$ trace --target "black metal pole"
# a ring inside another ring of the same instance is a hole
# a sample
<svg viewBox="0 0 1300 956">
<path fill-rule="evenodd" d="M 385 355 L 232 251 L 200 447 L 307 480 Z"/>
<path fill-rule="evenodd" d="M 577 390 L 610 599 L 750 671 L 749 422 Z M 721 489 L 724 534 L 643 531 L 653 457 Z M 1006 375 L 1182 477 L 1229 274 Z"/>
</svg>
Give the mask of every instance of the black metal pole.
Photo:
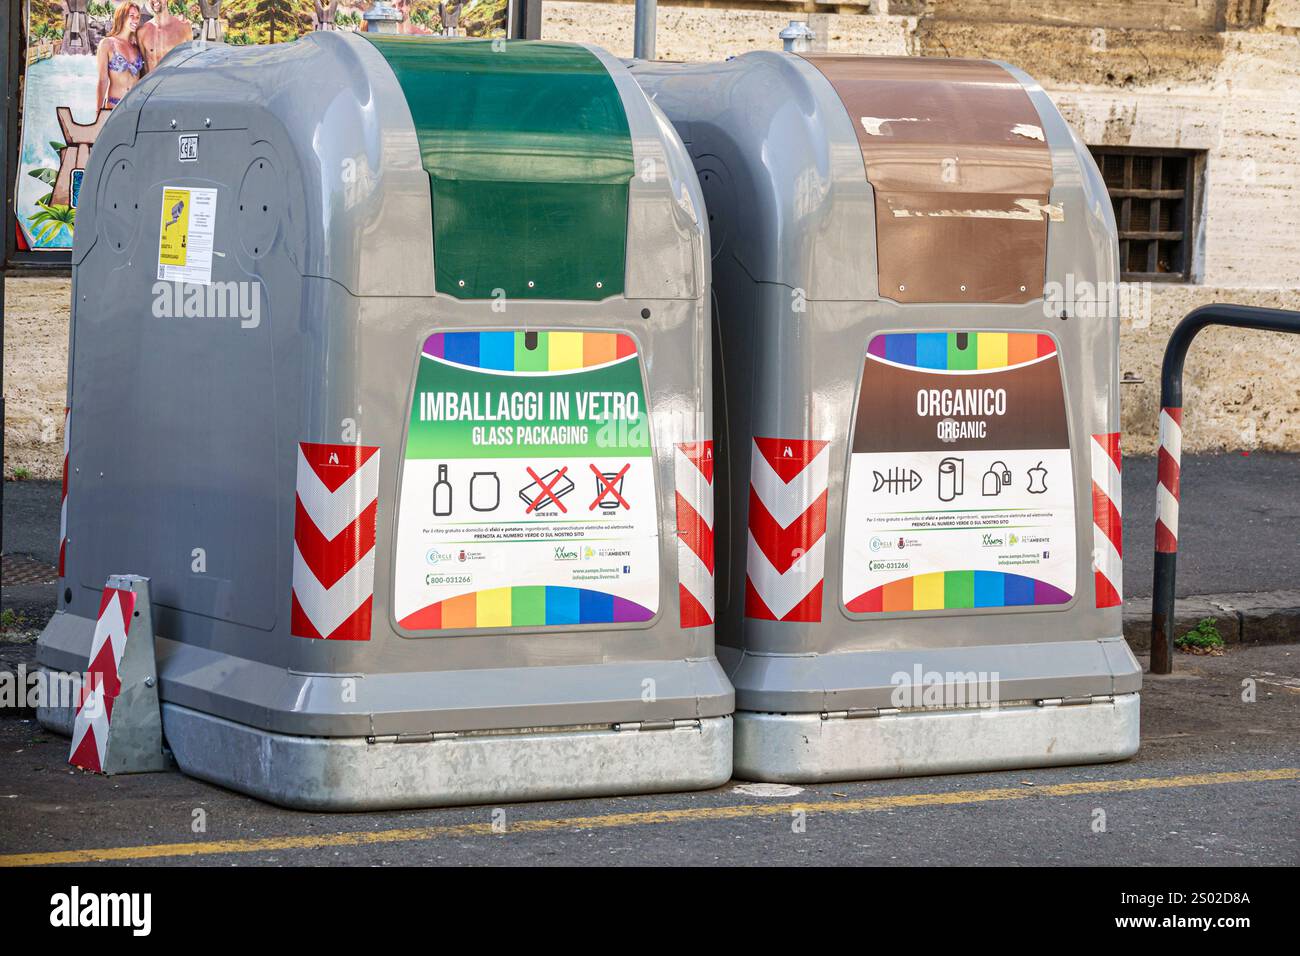
<svg viewBox="0 0 1300 956">
<path fill-rule="evenodd" d="M 1172 647 L 1174 623 L 1183 400 L 1182 379 L 1187 351 L 1194 337 L 1207 326 L 1214 325 L 1296 333 L 1300 332 L 1300 312 L 1233 305 L 1216 304 L 1195 309 L 1182 320 L 1171 335 L 1164 354 L 1161 379 L 1160 443 L 1157 482 L 1157 508 L 1151 632 L 1151 674 L 1169 674 L 1172 670 Z"/>
<path fill-rule="evenodd" d="M 0 15 L 0 67 L 2 71 L 4 87 L 3 146 L 0 157 L 0 177 L 4 190 L 3 244 L 0 248 L 0 269 L 7 265 L 15 249 L 15 212 L 16 197 L 13 178 L 20 165 L 20 148 L 18 144 L 18 93 L 21 71 L 18 67 L 23 58 L 19 21 L 23 20 L 21 6 L 17 4 L 6 4 Z"/>
<path fill-rule="evenodd" d="M 510 38 L 536 40 L 541 38 L 542 0 L 510 0 L 512 25 Z"/>
</svg>

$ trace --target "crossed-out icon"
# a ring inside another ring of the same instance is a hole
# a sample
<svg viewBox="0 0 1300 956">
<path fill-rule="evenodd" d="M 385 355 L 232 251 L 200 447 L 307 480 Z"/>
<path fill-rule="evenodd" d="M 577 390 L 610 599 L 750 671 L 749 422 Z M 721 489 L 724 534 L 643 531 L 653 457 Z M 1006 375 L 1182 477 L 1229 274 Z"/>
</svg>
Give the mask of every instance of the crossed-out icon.
<svg viewBox="0 0 1300 956">
<path fill-rule="evenodd" d="M 536 474 L 531 467 L 526 467 L 527 473 L 541 490 L 535 499 L 531 499 L 524 514 L 530 514 L 540 507 L 544 507 L 548 498 L 558 507 L 561 513 L 567 513 L 567 509 L 556 493 L 556 489 L 564 478 L 567 471 L 567 465 L 553 472 L 553 477 L 549 484 Z M 572 487 L 571 481 L 568 487 Z"/>
<path fill-rule="evenodd" d="M 589 506 L 589 511 L 595 510 L 598 506 L 605 510 L 615 510 L 619 507 L 630 510 L 630 506 L 620 493 L 623 478 L 630 468 L 631 462 L 623 466 L 621 470 L 616 473 L 603 473 L 593 464 L 589 464 L 589 468 L 595 474 L 597 481 L 598 494 Z M 612 496 L 612 500 L 606 501 L 607 496 Z"/>
</svg>

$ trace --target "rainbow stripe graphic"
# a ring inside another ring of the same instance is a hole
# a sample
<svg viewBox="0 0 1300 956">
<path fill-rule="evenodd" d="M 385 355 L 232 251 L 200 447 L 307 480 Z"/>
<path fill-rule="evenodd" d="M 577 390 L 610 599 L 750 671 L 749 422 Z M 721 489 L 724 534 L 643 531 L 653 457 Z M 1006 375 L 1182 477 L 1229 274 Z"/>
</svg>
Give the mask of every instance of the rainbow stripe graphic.
<svg viewBox="0 0 1300 956">
<path fill-rule="evenodd" d="M 1039 333 L 1001 332 L 938 332 L 934 333 L 885 333 L 874 336 L 868 346 L 868 355 L 896 364 L 936 371 L 977 371 L 1003 369 L 1025 364 L 1055 353 L 1058 349 L 1051 336 Z"/>
<path fill-rule="evenodd" d="M 618 624 L 646 622 L 655 614 L 644 606 L 605 592 L 564 586 L 510 586 L 467 593 L 432 604 L 402 619 L 399 623 L 404 629 L 413 631 L 470 628 L 492 628 L 592 624 Z"/>
<path fill-rule="evenodd" d="M 608 332 L 563 331 L 482 331 L 478 332 L 438 332 L 429 336 L 422 347 L 425 355 L 470 368 L 511 372 L 558 372 L 582 369 L 606 364 L 637 354 L 636 342 L 627 334 Z"/>
<path fill-rule="evenodd" d="M 847 610 L 857 613 L 883 613 L 903 611 L 959 609 L 1064 604 L 1070 601 L 1070 595 L 1051 584 L 1025 576 L 997 571 L 945 571 L 907 577 L 872 589 L 846 603 Z"/>
</svg>

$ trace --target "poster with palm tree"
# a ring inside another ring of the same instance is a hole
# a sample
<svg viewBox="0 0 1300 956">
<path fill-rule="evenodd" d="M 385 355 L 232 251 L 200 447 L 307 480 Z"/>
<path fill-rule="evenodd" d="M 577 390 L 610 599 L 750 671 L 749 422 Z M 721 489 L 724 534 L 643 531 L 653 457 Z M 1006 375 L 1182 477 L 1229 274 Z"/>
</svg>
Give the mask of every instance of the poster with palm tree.
<svg viewBox="0 0 1300 956">
<path fill-rule="evenodd" d="M 233 45 L 288 43 L 319 29 L 353 31 L 365 30 L 364 16 L 376 0 L 136 0 L 28 0 L 25 62 L 19 155 L 14 204 L 20 250 L 68 250 L 73 244 L 81 183 L 96 135 L 111 112 L 149 72 L 159 68 L 168 51 L 187 42 L 220 41 Z M 397 32 L 416 35 L 490 37 L 507 35 L 508 0 L 388 0 L 401 17 Z"/>
</svg>

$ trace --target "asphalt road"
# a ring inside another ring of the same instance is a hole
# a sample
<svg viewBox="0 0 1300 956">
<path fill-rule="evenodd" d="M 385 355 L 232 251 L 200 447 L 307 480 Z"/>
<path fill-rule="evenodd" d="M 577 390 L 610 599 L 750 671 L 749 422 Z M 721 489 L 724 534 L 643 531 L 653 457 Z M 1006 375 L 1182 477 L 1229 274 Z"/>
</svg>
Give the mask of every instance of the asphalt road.
<svg viewBox="0 0 1300 956">
<path fill-rule="evenodd" d="M 171 772 L 104 778 L 67 767 L 68 743 L 27 720 L 0 717 L 0 865 L 107 862 L 114 865 L 431 864 L 527 864 L 688 865 L 861 864 L 1296 865 L 1300 859 L 1300 647 L 1238 647 L 1222 658 L 1178 658 L 1176 676 L 1146 679 L 1142 701 L 1143 749 L 1130 761 L 1111 765 L 834 784 L 748 793 L 739 781 L 709 792 L 376 814 L 311 814 L 286 811 Z M 1243 678 L 1256 679 L 1254 703 L 1241 700 Z"/>
<path fill-rule="evenodd" d="M 56 481 L 5 481 L 0 487 L 3 497 L 3 518 L 2 549 L 5 554 L 26 554 L 52 566 L 57 562 L 61 497 L 61 484 Z"/>
<path fill-rule="evenodd" d="M 1179 522 L 1178 596 L 1296 589 L 1300 582 L 1300 454 L 1237 454 L 1184 456 L 1181 469 L 1181 502 Z M 1123 464 L 1124 595 L 1136 597 L 1151 595 L 1155 515 L 1156 461 L 1151 457 L 1126 459 Z"/>
</svg>

